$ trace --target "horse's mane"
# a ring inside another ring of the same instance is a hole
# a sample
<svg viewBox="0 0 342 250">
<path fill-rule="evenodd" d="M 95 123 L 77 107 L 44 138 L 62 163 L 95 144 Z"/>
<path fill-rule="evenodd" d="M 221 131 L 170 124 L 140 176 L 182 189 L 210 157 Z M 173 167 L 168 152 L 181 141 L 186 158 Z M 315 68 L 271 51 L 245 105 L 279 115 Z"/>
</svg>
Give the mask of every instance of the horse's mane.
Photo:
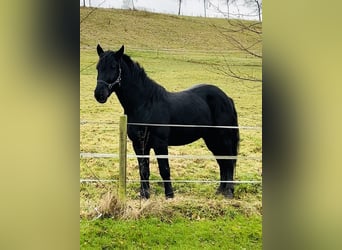
<svg viewBox="0 0 342 250">
<path fill-rule="evenodd" d="M 153 91 L 154 95 L 162 95 L 166 93 L 167 92 L 165 88 L 157 83 L 149 77 L 142 66 L 137 62 L 131 59 L 131 57 L 123 53 L 122 58 L 123 62 L 126 64 L 130 72 L 130 80 L 135 83 L 140 84 L 144 84 L 144 88 L 147 90 Z"/>
<path fill-rule="evenodd" d="M 133 75 L 132 76 L 138 77 L 143 79 L 147 77 L 147 75 L 143 67 L 141 67 L 139 63 L 132 60 L 131 57 L 125 54 L 123 54 L 122 59 L 128 67 L 130 71 Z"/>
</svg>

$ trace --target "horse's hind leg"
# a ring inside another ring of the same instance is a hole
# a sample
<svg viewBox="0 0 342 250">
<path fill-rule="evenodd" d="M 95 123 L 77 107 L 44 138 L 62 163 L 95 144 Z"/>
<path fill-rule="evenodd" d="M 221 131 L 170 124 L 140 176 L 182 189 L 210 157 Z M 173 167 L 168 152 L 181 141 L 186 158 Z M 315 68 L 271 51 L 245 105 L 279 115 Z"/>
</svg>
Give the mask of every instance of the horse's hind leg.
<svg viewBox="0 0 342 250">
<path fill-rule="evenodd" d="M 217 160 L 218 163 L 220 168 L 220 180 L 223 181 L 233 181 L 234 169 L 234 165 L 232 164 L 232 160 Z M 217 192 L 218 194 L 222 194 L 228 198 L 233 198 L 234 192 L 234 185 L 233 183 L 221 182 L 218 188 Z"/>
<path fill-rule="evenodd" d="M 216 192 L 222 194 L 228 198 L 233 198 L 234 190 L 234 183 L 227 183 L 227 181 L 233 181 L 235 165 L 236 160 L 224 159 L 216 159 L 219 165 L 220 171 L 220 180 L 221 182 Z M 216 156 L 233 156 L 232 144 L 231 140 L 225 138 L 221 136 L 213 136 L 213 134 L 204 139 L 207 146 L 210 151 Z"/>
</svg>

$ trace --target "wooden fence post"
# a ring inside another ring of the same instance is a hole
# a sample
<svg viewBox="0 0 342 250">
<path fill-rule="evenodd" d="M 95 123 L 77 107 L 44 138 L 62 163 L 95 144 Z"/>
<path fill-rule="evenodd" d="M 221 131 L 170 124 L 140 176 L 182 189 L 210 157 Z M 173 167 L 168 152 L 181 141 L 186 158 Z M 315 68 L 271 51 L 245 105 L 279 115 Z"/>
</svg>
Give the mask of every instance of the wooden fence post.
<svg viewBox="0 0 342 250">
<path fill-rule="evenodd" d="M 127 153 L 127 117 L 128 116 L 124 115 L 120 117 L 120 124 L 119 147 L 119 199 L 123 202 L 125 202 L 126 198 L 126 173 Z"/>
</svg>

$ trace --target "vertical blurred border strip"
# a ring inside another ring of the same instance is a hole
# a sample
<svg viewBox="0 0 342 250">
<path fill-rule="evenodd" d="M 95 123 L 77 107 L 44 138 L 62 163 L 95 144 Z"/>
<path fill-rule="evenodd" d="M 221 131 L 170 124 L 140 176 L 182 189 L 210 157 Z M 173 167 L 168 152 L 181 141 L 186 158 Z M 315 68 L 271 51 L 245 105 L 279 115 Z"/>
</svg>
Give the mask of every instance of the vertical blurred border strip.
<svg viewBox="0 0 342 250">
<path fill-rule="evenodd" d="M 0 235 L 0 249 L 79 249 L 79 243 L 79 4 L 75 1 L 21 1 L 16 0 L 2 2 L 0 10 L 1 42 L 1 87 L 0 96 L 1 128 L 0 132 L 1 142 L 1 177 L 0 188 L 1 192 Z"/>
<path fill-rule="evenodd" d="M 338 1 L 320 2 L 290 0 L 285 2 L 275 1 L 268 1 L 263 4 L 263 32 L 264 36 L 263 47 L 263 169 L 263 207 L 264 211 L 263 222 L 263 249 L 342 249 L 342 241 L 340 235 L 342 230 L 341 173 L 341 141 L 341 105 L 342 95 L 341 73 L 342 57 L 340 23 L 341 25 L 341 5 Z"/>
</svg>

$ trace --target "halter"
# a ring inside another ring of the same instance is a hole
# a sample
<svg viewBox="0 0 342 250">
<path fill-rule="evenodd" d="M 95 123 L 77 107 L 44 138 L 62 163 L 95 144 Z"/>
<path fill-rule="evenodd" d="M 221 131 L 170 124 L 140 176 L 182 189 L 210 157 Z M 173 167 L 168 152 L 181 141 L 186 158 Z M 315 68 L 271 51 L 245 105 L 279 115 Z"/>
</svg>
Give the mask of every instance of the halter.
<svg viewBox="0 0 342 250">
<path fill-rule="evenodd" d="M 121 67 L 119 64 L 119 74 L 117 78 L 114 82 L 110 83 L 107 82 L 103 80 L 97 80 L 97 83 L 103 83 L 108 86 L 109 90 L 111 90 L 113 86 L 115 86 L 117 83 L 120 87 L 121 83 Z"/>
</svg>

